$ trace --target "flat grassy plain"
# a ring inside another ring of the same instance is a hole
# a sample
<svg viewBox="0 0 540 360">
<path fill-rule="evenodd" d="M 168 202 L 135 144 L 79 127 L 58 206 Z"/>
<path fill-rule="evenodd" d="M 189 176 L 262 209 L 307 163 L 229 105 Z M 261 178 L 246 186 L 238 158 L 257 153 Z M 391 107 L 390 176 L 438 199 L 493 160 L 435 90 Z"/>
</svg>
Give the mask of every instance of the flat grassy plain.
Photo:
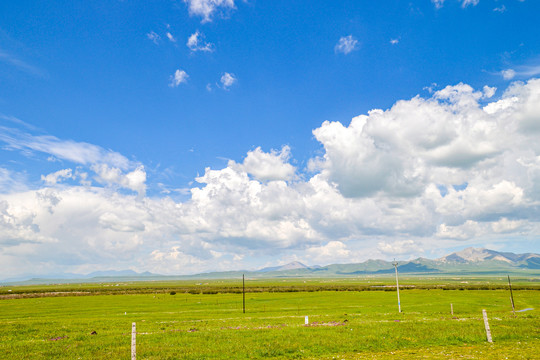
<svg viewBox="0 0 540 360">
<path fill-rule="evenodd" d="M 139 359 L 251 359 L 272 358 L 295 359 L 375 359 L 398 358 L 540 359 L 540 288 L 535 278 L 516 279 L 514 295 L 517 310 L 533 309 L 512 314 L 508 290 L 504 288 L 504 278 L 403 278 L 404 287 L 400 292 L 403 313 L 398 313 L 395 289 L 390 278 L 287 280 L 260 280 L 247 282 L 246 313 L 242 313 L 241 280 L 168 282 L 50 285 L 38 287 L 1 287 L 0 293 L 0 359 L 130 359 L 131 323 L 137 323 L 137 355 Z M 488 312 L 494 344 L 487 344 L 482 315 L 482 308 Z M 309 326 L 304 325 L 305 316 L 309 316 Z M 454 317 L 450 313 L 450 303 L 454 307 Z M 487 284 L 484 290 L 476 289 Z"/>
</svg>

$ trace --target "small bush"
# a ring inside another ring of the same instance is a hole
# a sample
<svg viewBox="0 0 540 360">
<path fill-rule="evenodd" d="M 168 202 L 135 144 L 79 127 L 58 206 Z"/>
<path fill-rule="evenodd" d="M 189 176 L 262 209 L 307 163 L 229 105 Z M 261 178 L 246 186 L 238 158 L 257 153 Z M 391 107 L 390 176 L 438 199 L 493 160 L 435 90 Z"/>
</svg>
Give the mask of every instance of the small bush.
<svg viewBox="0 0 540 360">
<path fill-rule="evenodd" d="M 175 291 L 171 291 L 170 294 L 171 295 L 176 295 L 176 292 Z"/>
</svg>

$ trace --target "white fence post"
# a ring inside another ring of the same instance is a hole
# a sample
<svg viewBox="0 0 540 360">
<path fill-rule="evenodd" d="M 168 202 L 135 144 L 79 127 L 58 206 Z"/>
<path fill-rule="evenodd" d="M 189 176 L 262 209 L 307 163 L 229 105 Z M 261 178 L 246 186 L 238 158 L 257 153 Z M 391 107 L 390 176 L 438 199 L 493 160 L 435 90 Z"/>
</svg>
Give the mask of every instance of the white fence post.
<svg viewBox="0 0 540 360">
<path fill-rule="evenodd" d="M 132 360 L 136 360 L 136 324 L 134 321 L 132 324 L 132 329 L 131 348 L 131 358 Z"/>
<path fill-rule="evenodd" d="M 453 309 L 453 305 L 451 302 L 451 314 L 453 317 L 454 313 Z"/>
<path fill-rule="evenodd" d="M 489 326 L 487 314 L 485 309 L 482 310 L 483 314 L 483 318 L 488 342 L 491 343 L 493 342 L 492 339 L 490 328 Z"/>
<path fill-rule="evenodd" d="M 308 325 L 309 323 L 308 316 L 305 316 L 305 325 Z"/>
</svg>

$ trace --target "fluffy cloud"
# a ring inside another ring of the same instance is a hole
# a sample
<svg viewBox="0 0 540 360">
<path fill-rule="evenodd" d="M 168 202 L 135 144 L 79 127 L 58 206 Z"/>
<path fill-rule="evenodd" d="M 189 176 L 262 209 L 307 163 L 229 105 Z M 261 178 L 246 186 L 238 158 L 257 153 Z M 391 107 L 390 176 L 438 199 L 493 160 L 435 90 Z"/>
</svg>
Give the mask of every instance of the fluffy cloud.
<svg viewBox="0 0 540 360">
<path fill-rule="evenodd" d="M 90 166 L 85 185 L 56 184 L 62 179 L 82 176 L 84 169 L 62 169 L 43 177 L 46 186 L 14 188 L 16 173 L 0 168 L 0 260 L 4 265 L 20 262 L 30 271 L 83 271 L 90 268 L 133 268 L 165 273 L 186 273 L 233 268 L 257 267 L 259 258 L 275 262 L 292 258 L 310 263 L 359 261 L 374 256 L 389 258 L 423 254 L 464 243 L 536 240 L 540 231 L 538 205 L 540 198 L 540 80 L 512 83 L 499 98 L 490 101 L 496 90 L 485 86 L 480 92 L 465 84 L 444 87 L 427 98 L 417 97 L 399 101 L 387 110 L 376 109 L 352 119 L 350 123 L 326 122 L 312 132 L 322 147 L 322 156 L 311 160 L 309 173 L 292 165 L 289 146 L 267 152 L 258 147 L 248 153 L 242 162 L 231 161 L 222 169 L 207 168 L 190 191 L 190 198 L 180 203 L 168 197 L 149 197 L 145 195 L 146 173 L 142 165 L 128 162 L 122 168 L 113 164 L 118 161 L 97 161 Z M 12 141 L 15 137 L 12 132 L 7 138 L 10 149 L 37 149 L 35 137 L 18 137 L 25 145 Z M 93 148 L 94 152 L 72 157 L 81 165 L 96 156 L 109 159 L 110 152 Z M 18 267 L 10 266 L 13 274 Z"/>
<path fill-rule="evenodd" d="M 170 76 L 170 81 L 169 86 L 174 88 L 178 86 L 183 83 L 186 83 L 189 76 L 184 70 L 177 69 L 174 74 Z"/>
<path fill-rule="evenodd" d="M 142 165 L 138 167 L 134 170 L 126 174 L 125 174 L 118 168 L 110 167 L 105 164 L 97 164 L 91 167 L 96 174 L 96 180 L 100 183 L 112 186 L 116 185 L 135 191 L 141 195 L 144 195 L 146 188 L 146 173 Z"/>
<path fill-rule="evenodd" d="M 45 182 L 48 185 L 53 185 L 62 180 L 63 179 L 73 178 L 72 171 L 72 169 L 63 169 L 47 175 L 45 176 L 41 175 L 41 180 Z"/>
<path fill-rule="evenodd" d="M 214 50 L 214 44 L 210 43 L 204 41 L 204 35 L 202 34 L 197 30 L 196 32 L 189 36 L 186 45 L 192 52 L 202 51 L 203 52 L 213 52 Z"/>
<path fill-rule="evenodd" d="M 516 74 L 515 70 L 511 69 L 508 69 L 501 71 L 501 74 L 505 80 L 509 80 L 514 78 L 516 75 Z"/>
<path fill-rule="evenodd" d="M 220 81 L 223 89 L 228 90 L 231 86 L 237 82 L 237 79 L 234 74 L 233 74 L 226 72 L 221 76 L 221 77 Z"/>
<path fill-rule="evenodd" d="M 263 152 L 260 147 L 257 148 L 253 151 L 248 152 L 247 156 L 244 161 L 239 167 L 258 180 L 262 181 L 283 180 L 290 180 L 294 177 L 295 169 L 288 161 L 290 157 L 290 149 L 288 146 L 284 146 L 280 152 L 273 150 L 269 153 Z M 228 166 L 234 166 L 234 164 L 230 165 Z"/>
<path fill-rule="evenodd" d="M 378 243 L 378 249 L 383 253 L 391 256 L 414 253 L 419 254 L 423 252 L 422 248 L 416 243 L 412 240 L 402 240 L 400 241 L 395 241 L 390 243 L 388 242 L 382 242 Z"/>
<path fill-rule="evenodd" d="M 334 49 L 336 53 L 342 53 L 346 55 L 353 51 L 357 49 L 359 44 L 357 40 L 351 35 L 349 35 L 340 38 Z"/>
<path fill-rule="evenodd" d="M 408 101 L 399 101 L 389 110 L 374 110 L 353 119 L 348 127 L 338 122 L 326 122 L 314 132 L 315 137 L 322 143 L 325 149 L 324 159 L 319 159 L 317 165 L 322 171 L 323 175 L 336 184 L 345 196 L 354 197 L 371 196 L 378 193 L 382 193 L 392 196 L 417 196 L 424 191 L 428 183 L 442 184 L 451 179 L 459 184 L 467 180 L 467 169 L 473 168 L 494 158 L 508 148 L 509 137 L 496 121 L 479 106 L 478 100 L 484 97 L 484 93 L 476 92 L 468 85 L 460 84 L 454 86 L 449 86 L 435 93 L 431 99 L 414 98 Z"/>
<path fill-rule="evenodd" d="M 184 0 L 184 3 L 188 4 L 188 8 L 190 15 L 200 16 L 203 18 L 202 22 L 211 22 L 213 14 L 219 11 L 224 11 L 231 10 L 235 8 L 234 0 Z"/>
<path fill-rule="evenodd" d="M 50 243 L 55 242 L 55 240 L 40 233 L 40 228 L 35 223 L 36 214 L 32 212 L 32 210 L 25 207 L 16 206 L 12 206 L 6 201 L 0 201 L 0 243 L 2 247 L 21 246 L 25 246 L 29 243 Z"/>
<path fill-rule="evenodd" d="M 231 162 L 227 168 L 220 170 L 207 169 L 204 175 L 195 179 L 204 186 L 200 188 L 193 188 L 191 201 L 187 203 L 190 214 L 190 227 L 193 231 L 205 233 L 201 235 L 209 241 L 217 235 L 222 241 L 252 249 L 259 249 L 267 247 L 276 248 L 285 248 L 306 242 L 314 241 L 320 237 L 311 227 L 303 216 L 304 205 L 302 195 L 293 187 L 288 186 L 286 182 L 279 180 L 262 183 L 257 180 L 252 180 L 242 168 Z"/>
<path fill-rule="evenodd" d="M 345 261 L 349 261 L 351 252 L 343 242 L 337 241 L 329 241 L 326 245 L 320 246 L 314 246 L 306 250 L 306 255 L 312 262 L 317 264 L 322 263 L 324 264 L 341 262 Z"/>
</svg>

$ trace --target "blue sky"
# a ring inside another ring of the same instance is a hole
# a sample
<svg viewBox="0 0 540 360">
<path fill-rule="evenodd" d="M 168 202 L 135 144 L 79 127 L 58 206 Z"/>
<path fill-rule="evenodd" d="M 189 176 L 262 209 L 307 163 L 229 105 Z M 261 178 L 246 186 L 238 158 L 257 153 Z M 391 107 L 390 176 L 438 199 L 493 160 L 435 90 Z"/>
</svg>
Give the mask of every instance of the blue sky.
<svg viewBox="0 0 540 360">
<path fill-rule="evenodd" d="M 530 0 L 318 1 L 165 0 L 153 3 L 126 0 L 85 2 L 23 1 L 0 3 L 0 213 L 0 260 L 9 267 L 6 276 L 130 268 L 165 273 L 179 273 L 260 267 L 297 260 L 310 264 L 363 261 L 368 258 L 436 257 L 467 246 L 485 246 L 505 251 L 539 252 L 540 150 L 536 142 L 540 126 L 539 88 L 540 52 L 537 19 L 540 3 Z"/>
</svg>

